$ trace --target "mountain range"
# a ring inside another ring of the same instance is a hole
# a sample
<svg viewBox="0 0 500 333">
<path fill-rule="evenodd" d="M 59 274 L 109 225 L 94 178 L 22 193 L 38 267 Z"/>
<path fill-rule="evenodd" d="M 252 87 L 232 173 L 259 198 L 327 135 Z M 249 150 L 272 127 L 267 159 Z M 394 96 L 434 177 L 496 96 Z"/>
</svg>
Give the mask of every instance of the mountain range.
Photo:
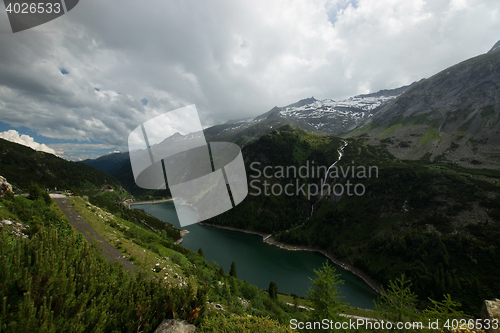
<svg viewBox="0 0 500 333">
<path fill-rule="evenodd" d="M 355 96 L 342 101 L 335 101 L 331 99 L 317 100 L 313 97 L 305 99 L 284 107 L 275 107 L 269 111 L 253 119 L 239 120 L 230 120 L 225 124 L 213 126 L 204 130 L 206 141 L 225 141 L 236 142 L 242 146 L 285 125 L 292 125 L 308 132 L 320 134 L 338 134 L 347 132 L 359 126 L 363 120 L 371 118 L 379 108 L 395 98 L 416 83 L 411 85 L 389 90 L 382 90 L 376 93 Z M 142 191 L 137 188 L 134 181 L 128 152 L 107 154 L 96 159 L 86 159 L 81 162 L 110 174 L 122 182 L 132 194 L 137 194 Z"/>
<path fill-rule="evenodd" d="M 203 130 L 207 141 L 229 141 L 243 146 L 272 131 L 285 125 L 292 125 L 311 133 L 349 137 L 364 135 L 369 137 L 368 144 L 384 144 L 392 154 L 401 159 L 419 159 L 427 155 L 431 160 L 444 158 L 466 167 L 474 167 L 500 169 L 500 40 L 486 53 L 467 60 L 446 69 L 429 78 L 399 88 L 381 90 L 372 94 L 359 95 L 340 101 L 329 99 L 317 100 L 313 96 L 283 107 L 276 106 L 267 112 L 252 119 L 238 120 L 231 120 L 224 124 L 213 126 Z M 85 160 L 84 163 L 120 177 L 126 170 L 118 171 L 129 162 L 128 153 L 115 153 L 92 160 Z"/>
<path fill-rule="evenodd" d="M 293 125 L 308 132 L 320 134 L 337 135 L 348 132 L 356 128 L 364 121 L 371 118 L 381 107 L 401 94 L 415 84 L 394 89 L 382 90 L 375 93 L 355 96 L 345 100 L 337 101 L 330 99 L 317 100 L 313 97 L 304 99 L 284 107 L 274 107 L 269 111 L 249 121 L 231 122 L 221 125 L 217 125 L 204 130 L 208 141 L 232 141 L 243 145 L 284 125 Z"/>
</svg>

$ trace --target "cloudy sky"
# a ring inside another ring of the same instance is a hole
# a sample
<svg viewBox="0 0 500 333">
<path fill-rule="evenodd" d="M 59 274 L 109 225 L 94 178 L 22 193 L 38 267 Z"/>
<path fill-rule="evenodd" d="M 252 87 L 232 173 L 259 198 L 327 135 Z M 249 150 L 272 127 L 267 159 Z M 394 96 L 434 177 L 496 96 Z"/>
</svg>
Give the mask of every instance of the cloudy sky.
<svg viewBox="0 0 500 333">
<path fill-rule="evenodd" d="M 487 52 L 500 37 L 500 0 L 277 0 L 149 1 L 129 0 L 83 0 L 68 14 L 36 28 L 13 34 L 4 7 L 0 8 L 0 133 L 0 137 L 16 137 L 27 142 L 44 144 L 66 159 L 95 157 L 117 150 L 126 151 L 129 133 L 143 122 L 161 113 L 195 103 L 204 126 L 222 123 L 230 119 L 254 117 L 276 106 L 283 106 L 307 97 L 342 99 L 358 94 L 402 86 L 433 74 L 463 60 Z"/>
</svg>

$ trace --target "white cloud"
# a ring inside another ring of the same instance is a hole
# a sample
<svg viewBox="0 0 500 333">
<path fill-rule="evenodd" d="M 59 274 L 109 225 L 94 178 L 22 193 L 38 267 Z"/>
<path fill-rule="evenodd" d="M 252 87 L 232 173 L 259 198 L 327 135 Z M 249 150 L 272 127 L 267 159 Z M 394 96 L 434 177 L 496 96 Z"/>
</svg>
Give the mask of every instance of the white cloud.
<svg viewBox="0 0 500 333">
<path fill-rule="evenodd" d="M 34 141 L 34 138 L 28 135 L 21 135 L 15 130 L 7 130 L 9 131 L 0 132 L 0 138 L 29 147 L 35 150 L 44 152 L 56 155 L 56 151 L 54 149 L 50 148 L 44 144 L 41 144 Z"/>
</svg>

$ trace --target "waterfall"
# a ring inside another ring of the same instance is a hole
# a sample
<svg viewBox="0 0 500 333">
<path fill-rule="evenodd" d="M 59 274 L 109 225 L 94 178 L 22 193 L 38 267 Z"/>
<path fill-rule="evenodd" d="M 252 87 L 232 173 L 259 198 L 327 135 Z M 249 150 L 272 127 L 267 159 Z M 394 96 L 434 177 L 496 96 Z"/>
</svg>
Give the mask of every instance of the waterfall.
<svg viewBox="0 0 500 333">
<path fill-rule="evenodd" d="M 344 140 L 343 139 L 344 144 L 341 148 L 336 151 L 340 154 L 339 155 L 338 160 L 336 161 L 328 168 L 323 181 L 321 185 L 322 187 L 325 183 L 326 184 L 329 173 L 332 167 L 334 167 L 341 159 L 343 155 L 343 152 L 344 148 L 349 144 Z"/>
<path fill-rule="evenodd" d="M 334 167 L 341 159 L 343 155 L 343 151 L 344 149 L 348 144 L 344 139 L 343 142 L 343 146 L 339 149 L 337 151 L 339 155 L 338 159 L 328 168 L 323 181 L 322 180 L 321 189 L 325 183 L 326 185 L 326 183 L 328 176 L 329 173 L 332 167 Z M 309 215 L 308 220 L 313 215 L 314 211 L 314 204 L 312 204 L 312 207 L 310 217 Z"/>
<path fill-rule="evenodd" d="M 313 215 L 314 211 L 314 204 L 312 204 L 312 208 L 311 213 L 308 219 Z"/>
</svg>

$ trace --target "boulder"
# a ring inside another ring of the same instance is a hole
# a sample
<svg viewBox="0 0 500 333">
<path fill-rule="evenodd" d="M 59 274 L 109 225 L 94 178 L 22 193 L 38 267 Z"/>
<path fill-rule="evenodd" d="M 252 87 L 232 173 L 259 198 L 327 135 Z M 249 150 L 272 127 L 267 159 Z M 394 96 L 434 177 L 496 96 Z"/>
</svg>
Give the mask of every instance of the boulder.
<svg viewBox="0 0 500 333">
<path fill-rule="evenodd" d="M 164 320 L 160 325 L 154 332 L 155 333 L 192 333 L 196 331 L 196 327 L 193 325 L 184 320 L 180 320 L 170 319 L 168 320 Z"/>
<path fill-rule="evenodd" d="M 487 319 L 491 322 L 495 319 L 497 324 L 500 323 L 500 302 L 499 298 L 494 300 L 485 300 L 483 304 L 481 312 L 481 316 L 483 320 Z M 496 328 L 497 327 L 499 326 L 495 325 L 495 328 L 490 328 L 490 329 L 485 331 L 492 333 L 500 333 L 500 329 Z"/>
<path fill-rule="evenodd" d="M 4 177 L 0 176 L 0 197 L 1 197 L 7 192 L 12 192 L 12 186 L 7 181 Z"/>
</svg>

